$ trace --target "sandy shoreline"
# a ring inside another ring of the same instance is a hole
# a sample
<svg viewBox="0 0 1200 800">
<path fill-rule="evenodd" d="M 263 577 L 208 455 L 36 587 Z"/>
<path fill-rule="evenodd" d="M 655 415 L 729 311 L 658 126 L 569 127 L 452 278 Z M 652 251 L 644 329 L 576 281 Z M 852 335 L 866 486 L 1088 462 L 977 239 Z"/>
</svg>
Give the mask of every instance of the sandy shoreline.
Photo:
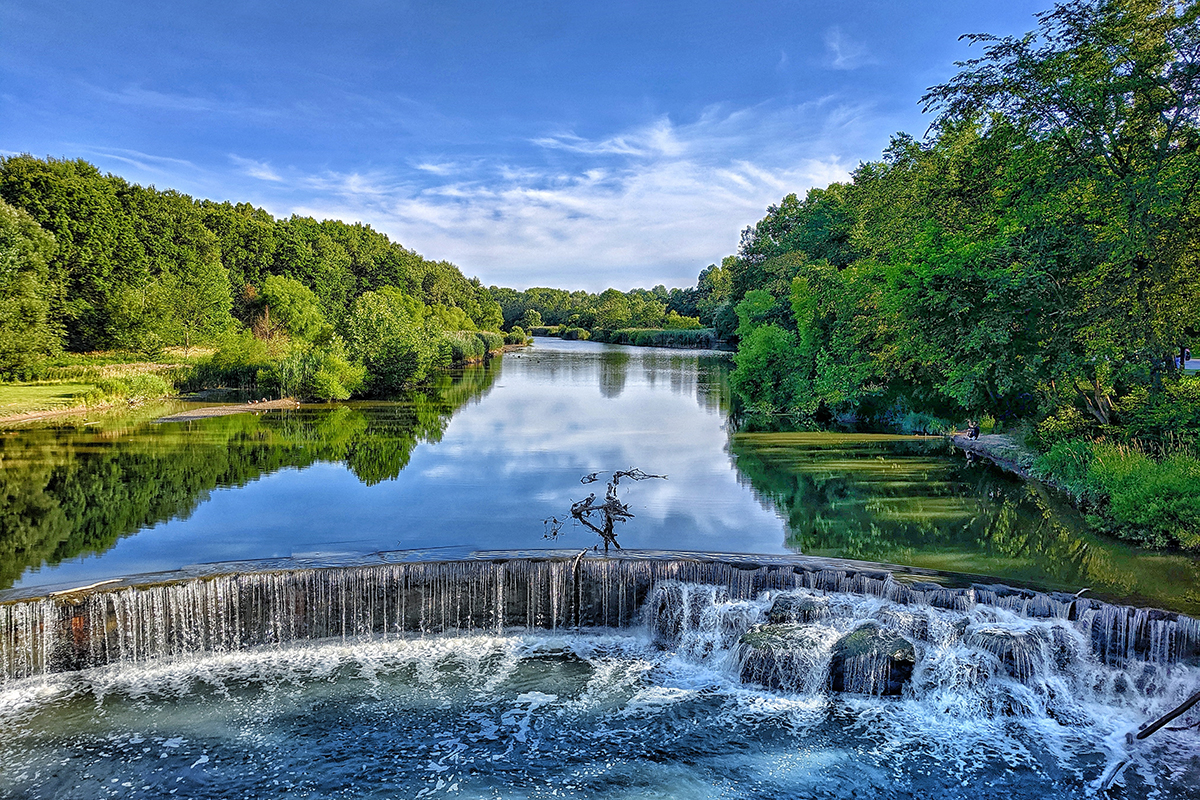
<svg viewBox="0 0 1200 800">
<path fill-rule="evenodd" d="M 192 421 L 213 417 L 269 410 L 282 410 L 300 408 L 300 403 L 290 398 L 263 402 L 201 407 L 160 418 L 154 421 L 160 423 Z"/>
</svg>

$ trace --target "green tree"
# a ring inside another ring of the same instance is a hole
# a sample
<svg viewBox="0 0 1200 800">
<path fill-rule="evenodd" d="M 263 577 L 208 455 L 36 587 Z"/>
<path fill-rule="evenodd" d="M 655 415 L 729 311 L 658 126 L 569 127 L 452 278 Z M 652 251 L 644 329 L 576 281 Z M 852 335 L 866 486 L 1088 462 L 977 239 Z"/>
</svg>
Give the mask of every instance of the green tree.
<svg viewBox="0 0 1200 800">
<path fill-rule="evenodd" d="M 1063 218 L 1082 231 L 1064 262 L 1071 285 L 1079 294 L 1074 339 L 1081 350 L 1079 364 L 1142 362 L 1157 376 L 1200 312 L 1200 296 L 1183 288 L 1200 282 L 1197 188 L 1200 167 L 1200 4 L 1170 0 L 1073 0 L 1039 15 L 1038 30 L 1021 37 L 970 36 L 985 47 L 983 56 L 960 64 L 962 70 L 948 83 L 933 87 L 924 98 L 927 109 L 937 110 L 943 123 L 987 113 L 1021 130 L 1051 151 L 1058 163 L 1053 190 Z M 1108 418 L 1105 409 L 1094 409 L 1100 418 Z"/>
<path fill-rule="evenodd" d="M 28 213 L 0 201 L 0 375 L 16 375 L 25 372 L 41 358 L 51 354 L 59 347 L 59 340 L 49 322 L 49 298 L 52 290 L 48 284 L 49 270 L 47 262 L 54 252 L 55 244 L 53 237 L 44 231 Z"/>
<path fill-rule="evenodd" d="M 261 293 L 261 315 L 256 325 L 264 338 L 272 338 L 282 333 L 305 340 L 315 340 L 329 328 L 317 297 L 313 291 L 297 280 L 281 276 L 271 275 L 265 279 Z"/>
</svg>

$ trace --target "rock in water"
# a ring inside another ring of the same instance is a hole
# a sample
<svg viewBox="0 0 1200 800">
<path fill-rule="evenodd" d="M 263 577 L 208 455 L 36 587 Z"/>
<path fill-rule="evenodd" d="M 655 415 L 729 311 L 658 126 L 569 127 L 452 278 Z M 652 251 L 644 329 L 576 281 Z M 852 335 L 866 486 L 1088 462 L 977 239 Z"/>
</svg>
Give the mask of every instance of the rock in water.
<svg viewBox="0 0 1200 800">
<path fill-rule="evenodd" d="M 809 691 L 819 688 L 820 684 L 813 679 L 828 654 L 828 645 L 819 629 L 794 624 L 763 625 L 744 634 L 739 641 L 738 658 L 740 679 L 744 682 L 756 684 L 764 687 L 795 692 Z"/>
<path fill-rule="evenodd" d="M 833 647 L 829 670 L 830 686 L 835 691 L 888 696 L 900 695 L 905 684 L 911 679 L 916 659 L 915 646 L 903 637 L 884 629 L 876 623 L 867 623 L 841 638 Z"/>
<path fill-rule="evenodd" d="M 784 594 L 777 597 L 767 614 L 769 622 L 774 625 L 789 623 L 810 623 L 830 617 L 829 602 L 826 597 L 791 594 Z"/>
</svg>

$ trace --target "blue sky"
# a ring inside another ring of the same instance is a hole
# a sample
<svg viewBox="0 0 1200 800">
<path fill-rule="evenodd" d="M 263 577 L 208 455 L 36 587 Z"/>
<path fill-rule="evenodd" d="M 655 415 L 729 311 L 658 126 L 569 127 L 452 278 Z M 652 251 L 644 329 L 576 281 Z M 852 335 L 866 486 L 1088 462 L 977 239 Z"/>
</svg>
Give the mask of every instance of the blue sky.
<svg viewBox="0 0 1200 800">
<path fill-rule="evenodd" d="M 957 37 L 966 32 L 1021 33 L 1034 27 L 1033 15 L 1049 3 L 1012 0 L 965 2 L 627 2 L 403 2 L 377 0 L 179 3 L 0 0 L 0 151 L 85 159 L 130 180 L 210 198 L 252 202 L 273 212 L 365 221 L 427 257 L 449 259 L 488 284 L 582 288 L 691 285 L 700 269 L 736 249 L 739 231 L 785 194 L 845 178 L 859 161 L 877 158 L 894 131 L 923 134 L 929 124 L 916 103 L 925 88 L 954 74 L 953 61 L 973 54 Z"/>
</svg>

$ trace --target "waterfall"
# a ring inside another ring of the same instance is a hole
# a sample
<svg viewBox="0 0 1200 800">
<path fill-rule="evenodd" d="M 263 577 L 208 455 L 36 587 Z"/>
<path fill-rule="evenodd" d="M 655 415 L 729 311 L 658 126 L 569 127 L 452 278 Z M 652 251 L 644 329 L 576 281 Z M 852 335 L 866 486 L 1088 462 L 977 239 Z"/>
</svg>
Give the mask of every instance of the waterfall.
<svg viewBox="0 0 1200 800">
<path fill-rule="evenodd" d="M 198 574 L 171 573 L 46 596 L 0 600 L 0 682 L 106 664 L 286 645 L 296 641 L 540 629 L 623 628 L 645 624 L 663 646 L 686 648 L 697 655 L 736 649 L 743 636 L 764 623 L 810 629 L 811 647 L 759 647 L 742 673 L 752 681 L 792 690 L 811 683 L 829 661 L 841 658 L 850 691 L 876 692 L 906 668 L 877 641 L 869 653 L 837 654 L 834 639 L 848 632 L 835 625 L 813 634 L 844 602 L 829 604 L 834 596 L 854 596 L 880 604 L 872 620 L 891 635 L 919 643 L 948 635 L 1015 677 L 1027 678 L 1063 647 L 1064 631 L 1102 662 L 1116 667 L 1135 660 L 1168 665 L 1200 654 L 1200 621 L 1173 612 L 1120 606 L 1070 595 L 979 584 L 959 588 L 906 580 L 910 577 L 875 565 L 818 558 L 622 551 L 610 557 L 588 552 L 476 552 L 453 558 L 413 561 L 403 554 L 377 554 L 348 565 L 316 566 L 285 559 L 255 565 L 211 565 Z M 998 616 L 1044 623 L 1027 631 L 995 626 Z"/>
</svg>

